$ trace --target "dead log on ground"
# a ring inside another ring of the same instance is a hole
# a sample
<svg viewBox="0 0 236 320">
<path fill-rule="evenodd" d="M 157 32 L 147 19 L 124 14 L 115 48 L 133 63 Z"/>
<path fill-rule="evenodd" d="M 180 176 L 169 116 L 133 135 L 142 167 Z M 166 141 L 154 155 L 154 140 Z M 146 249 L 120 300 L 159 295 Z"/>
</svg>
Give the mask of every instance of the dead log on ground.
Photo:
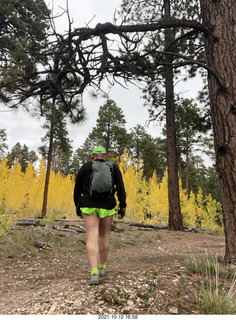
<svg viewBox="0 0 236 320">
<path fill-rule="evenodd" d="M 78 233 L 79 232 L 84 232 L 85 234 L 86 231 L 84 227 L 79 225 L 72 225 L 70 226 L 75 227 L 79 229 Z"/>
<path fill-rule="evenodd" d="M 81 222 L 82 224 L 83 220 L 84 219 L 72 219 L 61 218 L 53 220 L 56 222 L 75 222 L 80 223 Z"/>
<path fill-rule="evenodd" d="M 40 225 L 40 221 L 43 221 L 40 219 L 19 219 L 16 224 L 19 225 L 24 226 L 28 226 L 33 225 L 31 226 L 36 226 Z"/>
<path fill-rule="evenodd" d="M 53 230 L 54 229 L 58 231 L 62 231 L 76 233 L 85 233 L 85 230 L 82 226 L 81 229 L 77 230 L 68 228 L 69 227 L 65 228 L 64 226 L 64 228 L 56 226 L 53 226 Z"/>
<path fill-rule="evenodd" d="M 144 230 L 148 228 L 149 229 L 161 230 L 168 229 L 168 225 L 154 225 L 150 224 L 138 223 L 132 222 L 128 224 L 130 225 L 128 226 L 135 226 L 141 228 L 145 229 Z"/>
</svg>

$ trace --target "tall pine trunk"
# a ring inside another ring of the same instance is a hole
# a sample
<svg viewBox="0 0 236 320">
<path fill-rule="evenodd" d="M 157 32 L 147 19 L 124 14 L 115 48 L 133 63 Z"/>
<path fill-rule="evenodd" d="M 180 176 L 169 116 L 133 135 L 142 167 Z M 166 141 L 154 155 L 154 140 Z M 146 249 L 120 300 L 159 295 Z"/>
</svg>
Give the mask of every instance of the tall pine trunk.
<svg viewBox="0 0 236 320">
<path fill-rule="evenodd" d="M 183 230 L 183 226 L 180 205 L 179 188 L 178 165 L 178 161 L 176 143 L 175 117 L 174 91 L 173 90 L 173 76 L 172 67 L 168 66 L 166 69 L 166 73 L 165 77 L 166 83 L 166 119 L 167 141 L 167 155 L 168 177 L 168 190 L 169 212 L 169 230 Z"/>
<path fill-rule="evenodd" d="M 50 177 L 50 173 L 52 161 L 53 140 L 53 125 L 51 121 L 50 135 L 49 142 L 49 146 L 47 163 L 47 167 L 45 180 L 44 193 L 43 198 L 42 213 L 42 217 L 43 219 L 46 215 L 47 211 L 48 195 L 49 183 Z"/>
<path fill-rule="evenodd" d="M 183 225 L 180 204 L 179 188 L 178 165 L 177 147 L 176 140 L 175 110 L 174 91 L 174 80 L 173 69 L 171 65 L 171 57 L 167 57 L 169 64 L 165 66 L 165 76 L 166 98 L 166 119 L 167 141 L 167 155 L 168 177 L 168 190 L 169 212 L 169 230 L 184 230 Z M 174 37 L 172 30 L 165 30 L 165 47 L 168 48 L 170 44 L 172 44 Z M 165 13 L 167 20 L 170 15 L 170 0 L 165 1 Z"/>
<path fill-rule="evenodd" d="M 62 168 L 62 161 L 63 151 L 62 147 L 59 147 L 59 152 L 58 167 L 58 172 L 61 172 Z"/>
<path fill-rule="evenodd" d="M 188 198 L 189 196 L 189 140 L 187 136 L 186 141 L 186 163 L 185 167 L 186 171 L 186 194 Z"/>
<path fill-rule="evenodd" d="M 200 0 L 201 4 L 203 23 L 212 33 L 214 37 L 209 35 L 205 37 L 205 46 L 207 63 L 209 67 L 213 69 L 221 80 L 222 85 L 212 73 L 209 73 L 208 80 L 214 137 L 215 150 L 216 154 L 216 163 L 219 179 L 224 221 L 226 244 L 225 260 L 231 263 L 236 263 L 236 0 Z"/>
</svg>

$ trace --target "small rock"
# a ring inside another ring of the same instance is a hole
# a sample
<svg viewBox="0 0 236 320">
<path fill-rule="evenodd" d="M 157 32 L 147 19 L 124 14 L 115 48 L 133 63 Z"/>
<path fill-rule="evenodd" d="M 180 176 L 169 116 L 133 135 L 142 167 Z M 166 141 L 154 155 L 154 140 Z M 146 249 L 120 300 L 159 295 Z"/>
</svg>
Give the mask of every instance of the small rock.
<svg viewBox="0 0 236 320">
<path fill-rule="evenodd" d="M 56 308 L 57 308 L 57 304 L 55 301 L 55 304 L 54 302 L 52 306 L 51 306 L 49 311 L 48 314 L 53 314 Z"/>
<path fill-rule="evenodd" d="M 126 311 L 129 311 L 133 309 L 131 308 L 133 307 L 127 306 L 123 309 Z"/>
<path fill-rule="evenodd" d="M 169 313 L 172 314 L 178 314 L 178 308 L 176 307 L 170 307 L 169 309 Z"/>
<path fill-rule="evenodd" d="M 127 301 L 127 306 L 132 307 L 134 306 L 134 302 L 130 300 Z"/>
</svg>

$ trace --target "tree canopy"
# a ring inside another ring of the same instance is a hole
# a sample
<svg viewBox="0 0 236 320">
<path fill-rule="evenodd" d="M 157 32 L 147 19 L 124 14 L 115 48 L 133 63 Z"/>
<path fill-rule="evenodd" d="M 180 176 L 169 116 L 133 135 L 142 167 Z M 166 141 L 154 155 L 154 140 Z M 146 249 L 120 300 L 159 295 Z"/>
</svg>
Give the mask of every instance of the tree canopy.
<svg viewBox="0 0 236 320">
<path fill-rule="evenodd" d="M 3 102 L 8 103 L 12 102 L 11 95 L 17 90 L 19 95 L 21 95 L 20 101 L 23 101 L 31 96 L 32 86 L 37 77 L 37 65 L 41 64 L 45 64 L 47 60 L 46 55 L 42 55 L 42 49 L 46 50 L 47 37 L 48 37 L 47 31 L 50 23 L 49 16 L 49 11 L 44 1 L 42 0 L 24 0 L 20 1 L 16 0 L 1 0 L 0 27 L 0 49 L 1 53 L 0 66 L 0 98 Z"/>
</svg>

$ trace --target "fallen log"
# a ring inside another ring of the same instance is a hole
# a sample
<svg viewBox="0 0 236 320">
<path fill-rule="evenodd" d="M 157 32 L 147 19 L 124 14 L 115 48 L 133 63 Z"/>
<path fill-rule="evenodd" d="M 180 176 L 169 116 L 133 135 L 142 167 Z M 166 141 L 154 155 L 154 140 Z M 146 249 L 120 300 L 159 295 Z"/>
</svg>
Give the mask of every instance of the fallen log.
<svg viewBox="0 0 236 320">
<path fill-rule="evenodd" d="M 82 232 L 86 232 L 85 228 L 83 226 L 77 225 L 72 225 L 70 226 L 75 227 L 79 229 L 81 233 Z"/>
<path fill-rule="evenodd" d="M 148 228 L 154 230 L 152 229 L 163 230 L 168 228 L 168 225 L 154 225 L 150 224 L 138 223 L 132 222 L 128 224 L 130 225 L 128 226 L 135 226 L 141 228 Z"/>
<path fill-rule="evenodd" d="M 75 222 L 80 223 L 81 222 L 82 224 L 83 220 L 81 219 L 72 219 L 61 218 L 53 220 L 56 222 Z"/>
<path fill-rule="evenodd" d="M 204 229 L 196 228 L 184 228 L 184 231 L 187 232 L 193 232 L 197 233 L 202 231 L 206 231 Z"/>
<path fill-rule="evenodd" d="M 150 231 L 157 230 L 161 230 L 156 228 L 143 227 L 139 227 L 138 230 L 145 231 Z"/>
<path fill-rule="evenodd" d="M 40 219 L 19 219 L 16 224 L 19 225 L 23 226 L 27 226 L 31 225 L 36 226 L 40 225 L 40 221 L 43 221 Z"/>
<path fill-rule="evenodd" d="M 53 230 L 54 229 L 58 231 L 62 231 L 76 233 L 85 233 L 85 230 L 81 229 L 77 230 L 73 229 L 60 227 L 56 226 L 53 226 Z"/>
</svg>

